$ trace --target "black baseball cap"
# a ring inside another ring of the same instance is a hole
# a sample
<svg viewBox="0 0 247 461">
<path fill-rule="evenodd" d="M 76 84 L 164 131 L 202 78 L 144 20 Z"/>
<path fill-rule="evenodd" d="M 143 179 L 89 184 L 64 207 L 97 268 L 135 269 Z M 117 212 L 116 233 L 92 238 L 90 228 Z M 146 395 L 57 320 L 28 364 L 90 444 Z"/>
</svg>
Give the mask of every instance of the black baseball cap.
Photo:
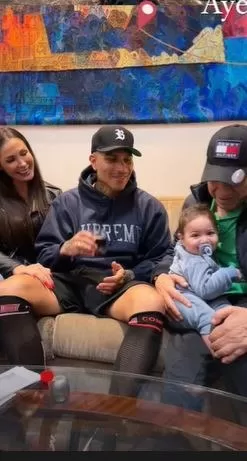
<svg viewBox="0 0 247 461">
<path fill-rule="evenodd" d="M 202 182 L 212 181 L 216 181 L 231 185 L 236 185 L 241 183 L 247 175 L 247 126 L 245 125 L 235 124 L 237 125 L 229 125 L 218 130 L 212 137 L 209 143 L 207 151 L 207 161 L 202 176 Z"/>
<path fill-rule="evenodd" d="M 139 157 L 143 155 L 138 150 L 133 147 L 134 143 L 134 138 L 132 133 L 123 126 L 115 125 L 111 125 L 109 126 L 103 126 L 92 136 L 91 151 L 92 153 L 98 151 L 98 152 L 107 153 L 112 151 L 121 149 L 125 150 L 129 153 Z"/>
</svg>

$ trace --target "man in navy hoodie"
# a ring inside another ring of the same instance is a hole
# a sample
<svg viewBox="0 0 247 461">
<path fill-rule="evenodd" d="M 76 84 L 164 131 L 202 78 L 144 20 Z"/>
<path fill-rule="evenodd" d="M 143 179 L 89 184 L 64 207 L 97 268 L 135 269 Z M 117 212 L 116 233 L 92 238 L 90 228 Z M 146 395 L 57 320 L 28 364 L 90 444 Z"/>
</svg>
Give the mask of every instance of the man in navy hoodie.
<svg viewBox="0 0 247 461">
<path fill-rule="evenodd" d="M 161 203 L 155 198 L 137 187 L 136 179 L 133 167 L 133 155 L 141 157 L 141 153 L 134 148 L 134 139 L 132 133 L 123 126 L 103 126 L 92 137 L 91 153 L 89 157 L 90 165 L 81 174 L 78 187 L 61 194 L 52 204 L 36 242 L 38 261 L 54 271 L 55 294 L 62 311 L 88 312 L 98 316 L 107 316 L 128 323 L 129 327 L 119 351 L 115 364 L 115 370 L 127 372 L 148 374 L 156 362 L 162 336 L 164 317 L 164 303 L 162 298 L 150 283 L 151 274 L 156 264 L 166 256 L 171 263 L 172 247 L 167 214 Z M 131 394 L 130 389 L 126 384 L 121 392 Z"/>
</svg>

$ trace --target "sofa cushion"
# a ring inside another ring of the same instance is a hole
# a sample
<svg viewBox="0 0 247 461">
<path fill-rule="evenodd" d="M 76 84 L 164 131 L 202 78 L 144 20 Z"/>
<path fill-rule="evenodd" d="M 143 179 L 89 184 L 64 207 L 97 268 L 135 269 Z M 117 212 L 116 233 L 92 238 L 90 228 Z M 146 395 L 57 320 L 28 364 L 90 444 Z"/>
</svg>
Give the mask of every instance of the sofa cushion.
<svg viewBox="0 0 247 461">
<path fill-rule="evenodd" d="M 96 360 L 113 363 L 115 359 L 117 351 L 126 330 L 126 325 L 109 318 L 99 318 L 92 315 L 82 314 L 60 314 L 56 319 L 54 329 L 53 351 L 57 356 L 78 358 L 90 360 Z"/>
<path fill-rule="evenodd" d="M 81 359 L 109 363 L 114 363 L 118 351 L 125 334 L 127 327 L 124 323 L 108 318 L 99 318 L 92 315 L 71 313 L 58 315 L 55 319 L 48 317 L 43 318 L 42 322 L 39 326 L 42 338 L 45 343 L 47 342 L 47 337 L 50 344 L 50 333 L 47 335 L 46 327 L 50 331 L 52 321 L 54 326 L 52 345 L 52 351 L 55 356 L 77 359 Z M 167 343 L 168 334 L 165 330 L 163 336 L 163 341 L 156 367 L 156 371 L 162 371 L 164 367 L 164 362 L 165 350 Z M 45 349 L 50 351 L 49 347 L 45 344 Z"/>
</svg>

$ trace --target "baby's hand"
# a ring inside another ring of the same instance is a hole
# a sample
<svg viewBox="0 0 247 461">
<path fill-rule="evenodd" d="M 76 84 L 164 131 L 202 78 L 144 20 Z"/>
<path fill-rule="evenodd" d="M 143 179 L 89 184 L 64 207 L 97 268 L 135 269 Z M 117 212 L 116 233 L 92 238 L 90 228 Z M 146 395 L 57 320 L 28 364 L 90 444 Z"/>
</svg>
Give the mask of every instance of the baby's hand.
<svg viewBox="0 0 247 461">
<path fill-rule="evenodd" d="M 244 278 L 240 270 L 238 268 L 237 271 L 237 278 L 240 280 L 244 280 Z"/>
</svg>

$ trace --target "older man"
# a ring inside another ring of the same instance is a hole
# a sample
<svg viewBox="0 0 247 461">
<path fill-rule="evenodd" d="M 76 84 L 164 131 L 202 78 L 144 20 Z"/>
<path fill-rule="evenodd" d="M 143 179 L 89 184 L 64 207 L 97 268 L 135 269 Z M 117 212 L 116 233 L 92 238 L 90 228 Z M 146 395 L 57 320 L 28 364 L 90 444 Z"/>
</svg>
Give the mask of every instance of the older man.
<svg viewBox="0 0 247 461">
<path fill-rule="evenodd" d="M 247 396 L 247 258 L 247 125 L 229 125 L 217 131 L 210 140 L 207 151 L 207 159 L 201 183 L 191 187 L 191 195 L 187 198 L 184 207 L 196 202 L 207 203 L 214 214 L 217 224 L 219 236 L 219 242 L 215 255 L 217 263 L 223 267 L 232 266 L 239 268 L 243 276 L 242 280 L 233 284 L 231 289 L 226 294 L 229 301 L 229 306 L 218 311 L 213 318 L 212 331 L 209 337 L 216 359 L 211 356 L 197 333 L 191 331 L 186 333 L 172 332 L 166 354 L 166 378 L 184 382 L 209 386 L 215 382 L 216 377 L 223 373 L 229 391 Z M 153 279 L 157 290 L 165 301 L 167 314 L 176 319 L 180 316 L 173 300 L 178 300 L 190 308 L 188 300 L 175 289 L 175 282 L 185 286 L 187 281 L 174 275 L 168 275 L 169 262 L 165 261 L 156 267 L 153 273 Z M 178 396 L 174 396 L 177 403 L 179 401 Z"/>
</svg>

